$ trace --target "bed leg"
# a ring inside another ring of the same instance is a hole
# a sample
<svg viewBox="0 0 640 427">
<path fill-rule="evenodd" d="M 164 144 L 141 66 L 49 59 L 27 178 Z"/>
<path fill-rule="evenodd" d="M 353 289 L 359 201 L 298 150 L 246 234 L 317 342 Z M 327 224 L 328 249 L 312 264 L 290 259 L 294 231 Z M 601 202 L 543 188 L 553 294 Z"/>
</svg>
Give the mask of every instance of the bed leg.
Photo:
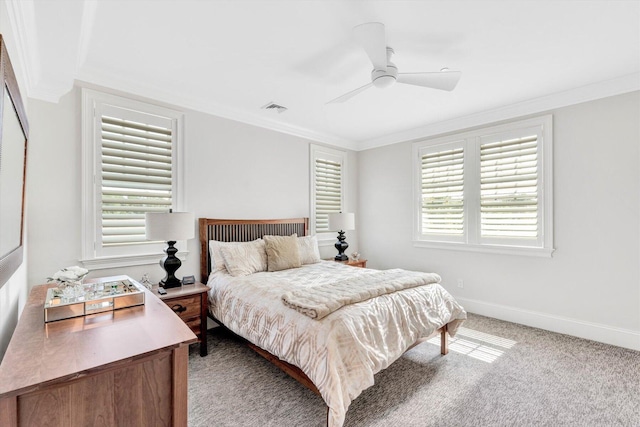
<svg viewBox="0 0 640 427">
<path fill-rule="evenodd" d="M 326 427 L 329 427 L 329 417 L 330 409 L 327 405 L 327 410 L 326 423 Z"/>
<path fill-rule="evenodd" d="M 445 355 L 448 354 L 449 349 L 448 348 L 448 342 L 447 325 L 444 325 L 441 329 L 441 355 Z"/>
</svg>

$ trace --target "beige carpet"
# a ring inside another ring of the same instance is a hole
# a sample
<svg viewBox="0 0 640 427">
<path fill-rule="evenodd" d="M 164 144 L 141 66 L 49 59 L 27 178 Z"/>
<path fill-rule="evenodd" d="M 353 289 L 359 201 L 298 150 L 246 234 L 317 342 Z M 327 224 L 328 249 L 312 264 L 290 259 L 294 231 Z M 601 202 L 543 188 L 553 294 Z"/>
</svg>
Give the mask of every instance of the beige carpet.
<svg viewBox="0 0 640 427">
<path fill-rule="evenodd" d="M 640 352 L 628 350 L 471 314 L 459 334 L 451 343 L 449 356 L 440 356 L 437 340 L 413 348 L 375 378 L 375 385 L 362 393 L 349 407 L 345 427 L 378 426 L 610 426 L 640 426 Z M 198 355 L 197 346 L 191 347 L 189 379 L 189 426 L 278 426 L 325 426 L 326 410 L 322 400 L 239 342 L 220 327 L 209 331 L 209 355 L 203 358 Z"/>
</svg>

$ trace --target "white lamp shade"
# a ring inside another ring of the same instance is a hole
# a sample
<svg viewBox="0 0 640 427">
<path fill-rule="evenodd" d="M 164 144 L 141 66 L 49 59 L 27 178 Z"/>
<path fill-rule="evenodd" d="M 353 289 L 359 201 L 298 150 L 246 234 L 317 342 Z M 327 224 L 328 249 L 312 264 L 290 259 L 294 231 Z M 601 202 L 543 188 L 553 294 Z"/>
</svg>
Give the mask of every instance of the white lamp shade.
<svg viewBox="0 0 640 427">
<path fill-rule="evenodd" d="M 334 231 L 338 231 L 355 230 L 355 213 L 331 213 L 328 215 L 329 223 L 329 229 Z"/>
<path fill-rule="evenodd" d="M 149 212 L 145 214 L 146 236 L 147 240 L 156 240 L 171 241 L 186 240 L 194 238 L 195 234 L 194 229 L 194 214 L 185 212 Z"/>
</svg>

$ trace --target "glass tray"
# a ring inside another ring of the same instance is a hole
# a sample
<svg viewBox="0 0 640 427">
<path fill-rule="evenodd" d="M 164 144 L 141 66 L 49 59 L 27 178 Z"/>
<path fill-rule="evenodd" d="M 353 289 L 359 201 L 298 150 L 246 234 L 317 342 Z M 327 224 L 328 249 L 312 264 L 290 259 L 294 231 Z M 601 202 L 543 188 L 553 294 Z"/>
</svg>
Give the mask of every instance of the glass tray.
<svg viewBox="0 0 640 427">
<path fill-rule="evenodd" d="M 48 322 L 120 309 L 145 304 L 144 291 L 140 284 L 130 280 L 123 280 L 109 281 L 92 283 L 83 285 L 83 295 L 68 298 L 63 296 L 62 290 L 57 287 L 48 288 L 44 306 L 44 312 L 45 322 Z"/>
</svg>

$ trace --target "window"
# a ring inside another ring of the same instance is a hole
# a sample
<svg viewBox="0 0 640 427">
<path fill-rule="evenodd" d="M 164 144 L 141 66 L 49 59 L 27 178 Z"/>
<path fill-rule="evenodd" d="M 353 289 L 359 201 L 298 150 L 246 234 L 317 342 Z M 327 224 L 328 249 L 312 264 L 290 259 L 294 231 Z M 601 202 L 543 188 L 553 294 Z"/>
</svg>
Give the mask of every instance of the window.
<svg viewBox="0 0 640 427">
<path fill-rule="evenodd" d="M 535 239 L 539 236 L 538 221 L 538 166 L 537 158 L 538 136 L 533 130 L 523 137 L 501 138 L 494 142 L 480 143 L 480 225 L 481 237 L 489 238 Z"/>
<path fill-rule="evenodd" d="M 552 119 L 550 115 L 441 138 L 414 143 L 416 187 L 416 215 L 414 245 L 420 246 L 508 253 L 520 253 L 536 255 L 550 255 L 553 250 L 552 217 Z"/>
<path fill-rule="evenodd" d="M 345 165 L 346 153 L 342 151 L 336 150 L 321 146 L 311 145 L 310 150 L 311 175 L 310 179 L 311 185 L 311 211 L 310 227 L 313 234 L 317 234 L 328 233 L 334 231 L 329 229 L 328 218 L 329 213 L 338 212 L 342 212 L 344 205 L 344 187 Z M 333 232 L 330 237 L 335 237 Z"/>
<path fill-rule="evenodd" d="M 463 178 L 464 148 L 458 144 L 448 144 L 444 146 L 437 146 L 434 151 L 425 151 L 421 156 L 421 229 L 423 234 L 438 236 L 443 239 L 452 240 L 460 240 L 464 234 L 464 182 Z"/>
<path fill-rule="evenodd" d="M 83 117 L 84 205 L 87 213 L 84 217 L 83 263 L 94 268 L 144 264 L 156 261 L 164 246 L 163 242 L 148 242 L 145 237 L 145 212 L 166 212 L 170 209 L 180 210 L 178 164 L 179 139 L 182 117 L 181 113 L 157 106 L 84 89 L 83 94 Z"/>
</svg>

